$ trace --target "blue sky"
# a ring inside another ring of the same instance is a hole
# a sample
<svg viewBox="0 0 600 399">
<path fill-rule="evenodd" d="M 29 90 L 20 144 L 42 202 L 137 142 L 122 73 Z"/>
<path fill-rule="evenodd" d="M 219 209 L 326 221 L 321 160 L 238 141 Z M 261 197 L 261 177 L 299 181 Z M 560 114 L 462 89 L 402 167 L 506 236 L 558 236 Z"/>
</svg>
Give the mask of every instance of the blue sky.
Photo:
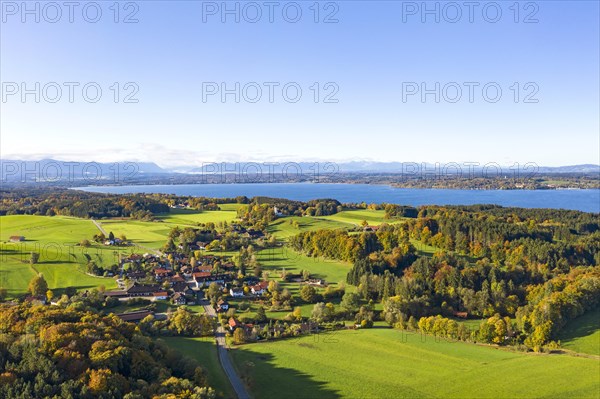
<svg viewBox="0 0 600 399">
<path fill-rule="evenodd" d="M 476 2 L 471 24 L 467 8 L 457 1 L 463 16 L 453 23 L 456 10 L 442 2 L 427 2 L 427 8 L 439 7 L 440 22 L 423 13 L 422 2 L 366 1 L 319 2 L 319 22 L 315 24 L 315 1 L 277 2 L 270 24 L 267 6 L 258 1 L 263 16 L 253 24 L 255 10 L 245 2 L 227 2 L 229 9 L 240 8 L 240 23 L 234 22 L 235 15 L 222 15 L 222 2 L 180 1 L 153 1 L 121 2 L 117 24 L 112 1 L 99 1 L 102 15 L 96 24 L 84 20 L 82 1 L 69 22 L 68 8 L 61 8 L 62 18 L 51 24 L 56 12 L 39 1 L 40 23 L 33 14 L 22 15 L 21 2 L 2 2 L 0 65 L 2 86 L 1 119 L 1 156 L 11 158 L 119 161 L 153 161 L 165 167 L 219 160 L 312 160 L 331 161 L 354 160 L 391 161 L 534 163 L 544 165 L 600 163 L 599 118 L 599 7 L 597 1 L 554 1 L 520 2 L 517 24 L 512 1 L 498 2 L 502 14 L 498 19 L 490 2 Z M 234 93 L 224 97 L 202 93 L 211 86 L 233 88 L 239 82 L 240 102 L 235 102 Z M 103 91 L 97 103 L 87 102 L 80 89 L 91 81 Z M 31 94 L 22 97 L 22 84 L 35 92 L 35 83 L 40 82 L 40 102 Z M 420 97 L 421 85 L 434 90 L 438 82 L 440 101 L 435 103 L 435 93 Z M 53 86 L 52 81 L 62 87 L 62 98 L 53 104 Z M 124 103 L 124 96 L 137 87 L 136 103 Z M 263 97 L 253 103 L 255 84 L 244 86 L 253 81 L 261 87 Z M 65 82 L 77 82 L 71 104 Z M 136 23 L 122 23 L 125 16 L 135 11 Z M 288 21 L 295 17 L 296 3 L 303 14 L 295 24 Z M 274 87 L 273 102 L 269 102 L 267 81 Z M 285 97 L 281 88 L 290 82 L 292 91 Z M 462 97 L 455 103 L 455 86 L 461 87 Z M 297 86 L 303 91 L 297 102 L 292 102 Z M 95 8 L 88 5 L 87 19 L 95 17 Z M 338 23 L 323 23 L 331 12 Z M 333 102 L 325 102 L 323 97 L 336 91 Z M 474 84 L 472 103 L 466 81 Z M 418 87 L 419 92 L 408 96 L 406 89 Z M 503 95 L 492 103 L 497 86 Z M 486 98 L 481 90 L 486 84 L 491 87 Z M 119 102 L 113 101 L 118 82 Z"/>
</svg>

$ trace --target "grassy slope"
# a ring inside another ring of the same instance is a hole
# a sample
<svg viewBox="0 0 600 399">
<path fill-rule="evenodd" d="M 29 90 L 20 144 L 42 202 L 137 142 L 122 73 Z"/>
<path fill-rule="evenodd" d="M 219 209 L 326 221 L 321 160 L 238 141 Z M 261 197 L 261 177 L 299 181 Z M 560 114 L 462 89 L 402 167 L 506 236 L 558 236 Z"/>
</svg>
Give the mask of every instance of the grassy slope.
<svg viewBox="0 0 600 399">
<path fill-rule="evenodd" d="M 344 331 L 331 335 L 325 334 L 284 341 L 247 345 L 233 351 L 233 357 L 240 372 L 250 378 L 252 391 L 255 397 L 304 398 L 430 398 L 434 397 L 453 398 L 476 397 L 480 398 L 587 397 L 598 397 L 600 364 L 597 360 L 560 355 L 532 355 L 517 353 L 464 343 L 436 342 L 430 337 L 423 338 L 418 335 L 383 328 L 361 331 Z"/>
<path fill-rule="evenodd" d="M 219 392 L 223 394 L 225 398 L 234 398 L 235 394 L 219 362 L 216 346 L 212 337 L 195 338 L 177 337 L 166 337 L 163 338 L 168 345 L 182 353 L 197 360 L 207 371 L 208 377 L 208 383 Z"/>
<path fill-rule="evenodd" d="M 221 206 L 221 210 L 215 211 L 199 211 L 183 209 L 173 209 L 167 214 L 157 215 L 157 219 L 173 224 L 186 225 L 195 225 L 198 223 L 216 222 L 224 221 L 231 222 L 237 218 L 237 214 L 234 205 L 238 204 L 225 204 Z"/>
<path fill-rule="evenodd" d="M 600 356 L 600 308 L 590 311 L 579 317 L 571 321 L 560 333 L 559 338 L 561 342 L 561 346 L 567 349 L 582 353 Z"/>
<path fill-rule="evenodd" d="M 293 216 L 278 219 L 271 223 L 267 231 L 280 239 L 286 239 L 299 233 L 305 231 L 309 231 L 323 229 L 341 229 L 351 228 L 355 226 L 347 223 L 322 218 L 308 217 L 299 217 Z M 290 223 L 295 220 L 298 224 L 297 228 Z"/>
<path fill-rule="evenodd" d="M 384 219 L 385 211 L 381 210 L 364 210 L 348 210 L 336 213 L 337 214 L 321 217 L 325 219 L 346 223 L 354 225 L 359 225 L 365 220 L 371 225 L 378 225 L 384 223 L 390 223 L 399 222 L 401 219 L 388 220 Z"/>
<path fill-rule="evenodd" d="M 83 249 L 75 244 L 85 238 L 90 239 L 98 231 L 91 221 L 73 218 L 17 215 L 0 217 L 0 238 L 3 242 L 13 235 L 23 235 L 27 240 L 23 243 L 4 243 L 0 244 L 2 260 L 0 270 L 0 284 L 8 289 L 9 295 L 16 295 L 25 293 L 30 279 L 37 272 L 42 272 L 51 289 L 61 289 L 71 286 L 81 289 L 95 287 L 103 285 L 107 288 L 112 288 L 116 286 L 114 279 L 89 276 L 85 274 L 82 265 L 88 263 L 83 253 L 87 253 L 98 265 L 109 265 L 115 262 L 117 257 L 114 252 L 114 248 L 110 248 L 99 246 Z M 31 251 L 40 253 L 40 259 L 38 264 L 31 266 L 27 263 Z"/>
</svg>

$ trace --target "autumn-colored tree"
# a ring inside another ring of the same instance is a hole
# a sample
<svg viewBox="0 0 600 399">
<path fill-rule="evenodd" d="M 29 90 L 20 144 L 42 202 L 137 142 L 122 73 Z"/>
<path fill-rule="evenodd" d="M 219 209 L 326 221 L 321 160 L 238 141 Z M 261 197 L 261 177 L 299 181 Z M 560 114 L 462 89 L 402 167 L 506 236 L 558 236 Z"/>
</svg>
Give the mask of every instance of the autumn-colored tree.
<svg viewBox="0 0 600 399">
<path fill-rule="evenodd" d="M 48 290 L 48 284 L 41 273 L 31 279 L 28 286 L 28 290 L 32 295 L 37 296 L 44 296 Z"/>
</svg>

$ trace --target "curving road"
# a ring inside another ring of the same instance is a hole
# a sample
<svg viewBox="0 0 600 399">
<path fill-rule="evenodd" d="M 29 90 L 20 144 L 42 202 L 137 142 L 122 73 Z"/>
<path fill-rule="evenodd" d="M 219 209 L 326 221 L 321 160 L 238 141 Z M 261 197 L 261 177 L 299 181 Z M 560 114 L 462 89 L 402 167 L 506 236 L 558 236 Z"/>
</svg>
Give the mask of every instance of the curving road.
<svg viewBox="0 0 600 399">
<path fill-rule="evenodd" d="M 226 345 L 225 331 L 220 324 L 215 333 L 218 355 L 221 365 L 231 384 L 238 398 L 239 399 L 251 399 L 242 381 L 236 372 L 230 359 Z M 206 314 L 212 317 L 217 317 L 216 312 L 212 306 L 204 300 L 203 305 Z"/>
</svg>

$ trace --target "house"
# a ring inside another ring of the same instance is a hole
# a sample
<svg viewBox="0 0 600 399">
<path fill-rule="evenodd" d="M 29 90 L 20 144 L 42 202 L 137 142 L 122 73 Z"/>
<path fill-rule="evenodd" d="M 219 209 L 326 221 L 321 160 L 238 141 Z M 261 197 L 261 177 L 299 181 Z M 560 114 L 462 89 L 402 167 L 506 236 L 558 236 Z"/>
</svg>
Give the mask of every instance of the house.
<svg viewBox="0 0 600 399">
<path fill-rule="evenodd" d="M 262 281 L 258 283 L 257 284 L 250 287 L 251 292 L 255 295 L 262 295 L 268 288 L 269 282 L 265 281 Z"/>
<path fill-rule="evenodd" d="M 143 309 L 145 310 L 141 310 L 130 312 L 118 314 L 116 315 L 124 321 L 129 322 L 138 322 L 142 320 L 149 315 L 153 315 L 154 313 L 153 311 L 147 310 Z"/>
<path fill-rule="evenodd" d="M 180 305 L 186 305 L 187 303 L 187 299 L 185 295 L 179 292 L 176 292 L 172 297 L 171 299 L 173 304 Z"/>
<path fill-rule="evenodd" d="M 162 291 L 159 286 L 153 285 L 145 285 L 134 282 L 135 283 L 125 290 L 127 296 L 131 297 L 148 296 L 152 296 L 156 292 L 160 292 Z"/>
<path fill-rule="evenodd" d="M 468 318 L 468 313 L 466 312 L 457 311 L 453 311 L 452 313 L 454 317 L 466 319 Z"/>
<path fill-rule="evenodd" d="M 243 297 L 244 295 L 244 290 L 241 288 L 231 288 L 229 291 L 231 296 L 234 297 Z"/>
<path fill-rule="evenodd" d="M 47 303 L 47 299 L 46 297 L 42 295 L 37 295 L 39 296 L 27 296 L 25 299 L 25 301 L 29 303 L 46 305 Z"/>
<path fill-rule="evenodd" d="M 168 296 L 168 292 L 166 291 L 156 291 L 158 292 L 153 292 L 152 295 L 154 300 L 166 300 Z"/>
<path fill-rule="evenodd" d="M 241 323 L 232 317 L 231 317 L 228 322 L 229 328 L 232 332 L 233 331 L 237 328 L 242 327 L 242 323 Z"/>
<path fill-rule="evenodd" d="M 184 282 L 177 282 L 172 284 L 172 288 L 175 293 L 180 293 L 186 295 L 192 294 L 192 291 L 190 287 Z"/>
<path fill-rule="evenodd" d="M 305 282 L 309 285 L 316 286 L 322 286 L 326 285 L 324 280 L 320 279 L 310 279 Z"/>
<path fill-rule="evenodd" d="M 229 308 L 229 303 L 226 301 L 222 299 L 220 299 L 217 303 L 217 312 L 223 312 L 228 310 Z"/>
<path fill-rule="evenodd" d="M 10 242 L 21 242 L 25 241 L 25 237 L 23 236 L 10 236 L 9 239 Z"/>
</svg>

